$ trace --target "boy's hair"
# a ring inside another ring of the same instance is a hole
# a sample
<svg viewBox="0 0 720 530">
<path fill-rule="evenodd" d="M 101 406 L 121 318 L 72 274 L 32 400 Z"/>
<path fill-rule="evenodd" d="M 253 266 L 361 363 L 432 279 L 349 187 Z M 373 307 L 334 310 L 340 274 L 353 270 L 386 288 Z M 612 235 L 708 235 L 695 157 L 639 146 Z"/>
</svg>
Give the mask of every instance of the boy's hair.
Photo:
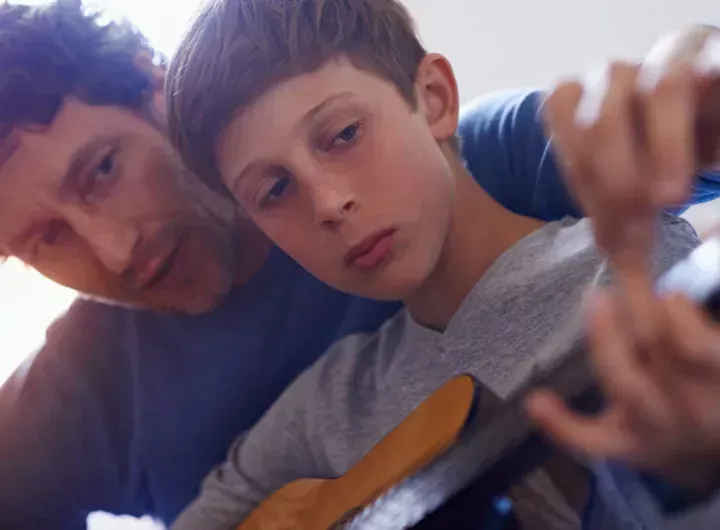
<svg viewBox="0 0 720 530">
<path fill-rule="evenodd" d="M 136 57 L 143 52 L 153 58 L 153 51 L 143 36 L 127 23 L 112 22 L 104 24 L 100 22 L 99 15 L 83 11 L 79 1 L 73 2 L 59 0 L 51 4 L 37 6 L 0 4 L 0 124 L 0 142 L 17 126 L 44 127 L 51 124 L 65 98 L 73 97 L 90 104 L 119 106 L 138 110 L 145 106 L 152 84 L 149 74 L 134 64 Z"/>
<path fill-rule="evenodd" d="M 407 102 L 414 107 L 416 103 L 414 83 L 417 69 L 426 52 L 416 35 L 412 18 L 398 0 L 209 0 L 202 9 L 183 40 L 170 65 L 167 86 L 170 136 L 188 168 L 215 186 L 219 179 L 215 156 L 215 144 L 219 135 L 241 108 L 248 106 L 272 86 L 297 75 L 313 72 L 333 57 L 346 55 L 354 65 L 392 82 Z"/>
</svg>

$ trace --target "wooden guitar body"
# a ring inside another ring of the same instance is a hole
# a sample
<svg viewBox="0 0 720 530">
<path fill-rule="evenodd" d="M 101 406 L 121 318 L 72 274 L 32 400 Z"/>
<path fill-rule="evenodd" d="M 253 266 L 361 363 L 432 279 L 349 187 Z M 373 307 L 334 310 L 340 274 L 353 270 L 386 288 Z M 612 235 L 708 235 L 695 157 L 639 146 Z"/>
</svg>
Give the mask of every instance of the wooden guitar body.
<svg viewBox="0 0 720 530">
<path fill-rule="evenodd" d="M 476 400 L 476 383 L 470 376 L 461 376 L 447 383 L 419 406 L 394 430 L 385 437 L 350 470 L 344 476 L 334 479 L 304 479 L 288 484 L 259 505 L 247 519 L 239 526 L 237 530 L 325 530 L 335 527 L 352 518 L 355 513 L 369 505 L 396 484 L 415 473 L 442 454 L 456 442 L 471 415 Z"/>
</svg>

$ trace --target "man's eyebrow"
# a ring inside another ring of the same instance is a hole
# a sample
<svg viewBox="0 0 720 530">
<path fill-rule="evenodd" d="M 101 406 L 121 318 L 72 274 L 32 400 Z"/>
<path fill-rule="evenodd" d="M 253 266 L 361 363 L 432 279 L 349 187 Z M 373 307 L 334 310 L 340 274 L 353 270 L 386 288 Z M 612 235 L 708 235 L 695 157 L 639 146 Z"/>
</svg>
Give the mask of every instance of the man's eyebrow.
<svg viewBox="0 0 720 530">
<path fill-rule="evenodd" d="M 0 172 L 20 146 L 20 139 L 18 135 L 14 133 L 11 133 L 0 140 Z"/>
</svg>

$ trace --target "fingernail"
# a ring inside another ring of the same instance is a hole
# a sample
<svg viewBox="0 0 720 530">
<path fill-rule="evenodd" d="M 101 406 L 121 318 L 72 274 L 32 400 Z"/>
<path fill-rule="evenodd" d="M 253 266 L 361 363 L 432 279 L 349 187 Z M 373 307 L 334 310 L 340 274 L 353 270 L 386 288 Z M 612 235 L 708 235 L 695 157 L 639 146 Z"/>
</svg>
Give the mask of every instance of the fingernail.
<svg viewBox="0 0 720 530">
<path fill-rule="evenodd" d="M 638 74 L 636 83 L 639 91 L 647 93 L 653 92 L 659 81 L 666 72 L 667 70 L 666 65 L 656 65 L 644 64 Z"/>
<path fill-rule="evenodd" d="M 576 110 L 575 115 L 575 122 L 579 127 L 588 128 L 592 126 L 599 118 L 605 96 L 608 88 L 609 78 L 609 73 L 607 67 L 601 67 L 590 71 L 583 79 L 583 94 Z"/>
<path fill-rule="evenodd" d="M 715 74 L 720 72 L 720 35 L 713 33 L 708 35 L 700 51 L 696 56 L 693 65 L 696 72 L 702 75 Z"/>
</svg>

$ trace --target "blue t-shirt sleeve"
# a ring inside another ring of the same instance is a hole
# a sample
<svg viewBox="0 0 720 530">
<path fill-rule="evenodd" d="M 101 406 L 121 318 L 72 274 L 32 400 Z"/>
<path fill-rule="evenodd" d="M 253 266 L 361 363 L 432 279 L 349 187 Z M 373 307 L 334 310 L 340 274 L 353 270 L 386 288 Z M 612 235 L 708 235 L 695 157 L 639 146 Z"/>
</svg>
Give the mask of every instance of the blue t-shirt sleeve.
<svg viewBox="0 0 720 530">
<path fill-rule="evenodd" d="M 3 385 L 0 395 L 0 528 L 19 530 L 45 528 L 56 530 L 85 530 L 88 513 L 102 511 L 141 516 L 151 510 L 136 499 L 143 486 L 141 474 L 132 456 L 132 399 L 122 393 L 132 387 L 128 367 L 123 365 L 113 347 L 112 333 L 102 312 L 90 307 L 75 307 L 50 329 L 45 346 Z"/>
<path fill-rule="evenodd" d="M 545 220 L 556 220 L 568 216 L 579 217 L 581 213 L 567 189 L 552 152 L 551 145 L 544 133 L 540 111 L 543 93 L 536 90 L 516 89 L 490 93 L 470 103 L 463 108 L 458 132 L 462 143 L 462 152 L 469 170 L 484 189 L 499 202 L 516 213 Z M 705 202 L 720 197 L 720 173 L 702 172 L 695 183 L 690 204 Z M 677 210 L 683 211 L 687 205 Z"/>
</svg>

